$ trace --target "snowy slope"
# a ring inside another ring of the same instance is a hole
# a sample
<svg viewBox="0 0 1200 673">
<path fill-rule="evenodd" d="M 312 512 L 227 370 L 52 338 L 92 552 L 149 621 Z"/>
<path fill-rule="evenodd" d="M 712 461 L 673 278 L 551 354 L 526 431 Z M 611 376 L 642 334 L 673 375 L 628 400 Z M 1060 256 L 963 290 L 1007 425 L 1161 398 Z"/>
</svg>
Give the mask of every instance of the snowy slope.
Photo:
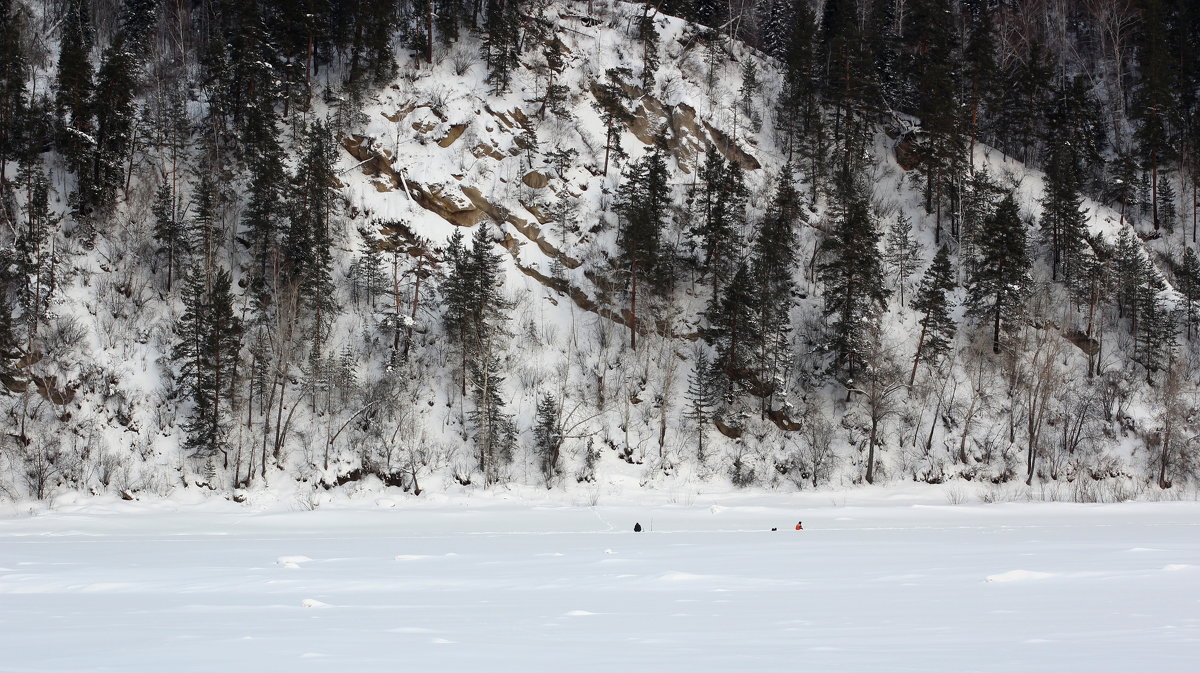
<svg viewBox="0 0 1200 673">
<path fill-rule="evenodd" d="M 661 66 L 650 92 L 636 88 L 640 66 L 630 24 L 642 6 L 597 1 L 595 21 L 579 15 L 574 3 L 550 3 L 567 66 L 557 79 L 570 90 L 568 119 L 538 112 L 546 78 L 538 53 L 529 53 L 506 95 L 493 95 L 477 57 L 478 40 L 468 35 L 429 66 L 402 63 L 400 77 L 370 95 L 358 121 L 340 137 L 338 193 L 344 205 L 334 256 L 339 315 L 328 355 L 346 354 L 359 386 L 330 410 L 289 398 L 289 424 L 281 457 L 264 478 L 246 482 L 235 471 L 191 459 L 179 449 L 186 406 L 168 396 L 172 326 L 182 307 L 150 278 L 145 231 L 150 183 L 143 173 L 123 214 L 132 224 L 107 234 L 92 251 L 64 238 L 67 267 L 55 328 L 60 352 L 48 353 L 40 374 L 75 388 L 71 401 L 59 404 L 32 395 L 43 444 L 63 447 L 64 463 L 48 465 L 50 496 L 73 484 L 95 492 L 187 499 L 203 494 L 312 505 L 347 494 L 366 498 L 386 487 L 363 467 L 384 464 L 388 476 L 417 461 L 421 491 L 466 497 L 478 485 L 468 412 L 453 376 L 454 355 L 445 340 L 437 298 L 441 250 L 453 230 L 489 223 L 505 256 L 505 292 L 514 304 L 504 356 L 506 412 L 514 414 L 520 434 L 516 454 L 499 488 L 525 493 L 545 486 L 530 445 L 538 396 L 553 392 L 569 412 L 562 473 L 549 485 L 571 498 L 648 488 L 665 492 L 728 491 L 734 459 L 752 471 L 756 487 L 791 491 L 812 486 L 798 466 L 815 441 L 804 432 L 785 432 L 769 420 L 747 419 L 747 432 L 735 441 L 709 428 L 707 459 L 697 458 L 695 433 L 681 415 L 708 290 L 687 278 L 637 352 L 627 349 L 627 299 L 606 281 L 616 249 L 613 203 L 624 163 L 614 159 L 604 175 L 604 130 L 591 88 L 611 68 L 628 67 L 634 76 L 623 82 L 637 119 L 620 133 L 631 162 L 647 151 L 655 126 L 669 126 L 677 223 L 667 235 L 684 244 L 687 192 L 709 142 L 743 165 L 752 197 L 743 240 L 753 235 L 783 165 L 771 123 L 780 77 L 776 64 L 732 42 L 712 61 L 691 25 L 659 15 Z M 995 499 L 1121 500 L 1146 492 L 1163 405 L 1120 349 L 1126 337 L 1115 330 L 1102 334 L 1106 370 L 1125 375 L 1118 418 L 1089 426 L 1079 451 L 1046 447 L 1045 471 L 1028 490 L 1005 485 L 1022 480 L 1023 446 L 1002 362 L 979 360 L 981 331 L 961 325 L 955 364 L 901 395 L 883 425 L 880 467 L 883 482 L 968 480 L 967 492 Z M 821 289 L 809 267 L 824 234 L 825 202 L 807 204 L 810 224 L 800 227 L 799 301 L 793 312 L 795 363 L 787 410 L 826 418 L 836 465 L 822 484 L 841 488 L 862 483 L 867 424 L 864 403 L 824 377 Z M 892 141 L 881 128 L 873 148 L 874 205 L 885 229 L 899 211 L 909 215 L 927 260 L 933 255 L 933 223 L 924 212 L 920 177 L 899 168 Z M 1076 307 L 1029 327 L 1025 337 L 1052 341 L 1060 386 L 1049 435 L 1068 424 L 1075 402 L 1100 394 L 1077 385 L 1088 358 L 1062 336 L 1086 319 Z M 401 306 L 356 304 L 348 288 L 351 269 L 367 243 L 387 247 L 419 245 L 428 255 L 386 255 L 387 276 L 398 279 Z M 407 316 L 416 274 L 430 273 L 414 323 L 419 355 L 400 383 L 388 378 L 390 336 L 378 327 L 387 317 Z M 1025 217 L 1036 222 L 1043 185 L 1040 174 L 980 144 L 974 163 L 1016 190 Z M 352 420 L 364 409 L 363 389 L 392 384 L 402 407 L 376 442 Z M 897 363 L 911 362 L 918 316 L 893 302 L 883 320 L 885 349 Z M 756 61 L 764 85 L 755 100 L 764 122 L 754 133 L 735 102 L 745 59 Z M 34 496 L 22 457 L 9 454 L 5 489 L 19 500 Z M 1115 211 L 1088 200 L 1092 233 L 1111 241 L 1119 228 Z M 241 207 L 238 182 L 223 222 L 232 240 Z M 1150 241 L 1147 257 L 1165 268 L 1170 242 Z M 576 149 L 575 160 L 556 166 L 553 151 Z M 587 480 L 589 459 L 597 459 L 594 481 Z M 417 487 L 406 477 L 397 481 L 412 495 Z"/>
</svg>

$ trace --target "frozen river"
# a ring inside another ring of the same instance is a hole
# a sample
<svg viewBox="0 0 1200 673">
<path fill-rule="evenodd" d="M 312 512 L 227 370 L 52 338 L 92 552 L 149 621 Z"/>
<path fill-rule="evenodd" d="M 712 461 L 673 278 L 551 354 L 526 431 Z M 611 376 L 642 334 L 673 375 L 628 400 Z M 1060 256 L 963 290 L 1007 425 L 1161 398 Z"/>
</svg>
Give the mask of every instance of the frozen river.
<svg viewBox="0 0 1200 673">
<path fill-rule="evenodd" d="M 1194 673 L 1200 669 L 1200 506 L 1193 502 L 1102 505 L 1031 504 L 936 506 L 796 507 L 781 495 L 746 505 L 551 507 L 456 504 L 265 513 L 205 506 L 113 512 L 98 508 L 0 519 L 0 670 L 162 672 L 199 671 L 521 671 L 724 671 L 1001 672 L 1140 671 Z"/>
</svg>

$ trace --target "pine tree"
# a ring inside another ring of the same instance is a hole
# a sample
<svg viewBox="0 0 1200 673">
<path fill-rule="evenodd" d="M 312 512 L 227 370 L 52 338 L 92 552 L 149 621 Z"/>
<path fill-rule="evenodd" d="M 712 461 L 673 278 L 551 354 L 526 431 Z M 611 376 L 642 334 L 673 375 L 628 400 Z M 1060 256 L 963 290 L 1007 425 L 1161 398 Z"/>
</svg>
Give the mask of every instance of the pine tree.
<svg viewBox="0 0 1200 673">
<path fill-rule="evenodd" d="M 964 71 L 968 86 L 966 103 L 968 110 L 967 130 L 970 139 L 969 152 L 973 152 L 975 141 L 979 135 L 981 113 L 985 111 L 995 93 L 996 66 L 993 30 L 992 11 L 985 3 L 978 3 L 970 24 L 967 39 L 963 49 Z"/>
<path fill-rule="evenodd" d="M 49 198 L 49 181 L 39 162 L 23 163 L 18 174 L 18 182 L 26 184 L 27 198 L 24 208 L 25 226 L 17 230 L 14 245 L 16 256 L 16 270 L 20 281 L 17 285 L 17 300 L 22 309 L 22 317 L 27 326 L 27 333 L 31 340 L 51 313 L 51 307 L 58 289 L 58 258 L 55 252 L 55 230 L 61 218 L 51 210 Z"/>
<path fill-rule="evenodd" d="M 181 215 L 177 211 L 169 182 L 164 179 L 158 188 L 152 210 L 154 217 L 153 237 L 158 244 L 160 254 L 165 254 L 167 261 L 167 292 L 171 291 L 176 269 L 182 268 L 191 248 Z"/>
<path fill-rule="evenodd" d="M 698 174 L 701 184 L 698 201 L 703 213 L 691 232 L 701 250 L 700 268 L 701 274 L 711 274 L 713 293 L 718 292 L 734 271 L 734 259 L 730 252 L 737 249 L 739 243 L 737 233 L 744 223 L 746 202 L 748 197 L 741 168 L 734 162 L 727 163 L 715 147 L 710 144 L 704 163 Z"/>
<path fill-rule="evenodd" d="M 741 70 L 742 83 L 739 88 L 739 99 L 742 114 L 747 118 L 751 133 L 757 133 L 761 130 L 762 118 L 754 102 L 761 88 L 757 65 L 754 59 L 746 58 L 743 62 Z"/>
<path fill-rule="evenodd" d="M 756 392 L 761 398 L 760 413 L 764 415 L 773 407 L 792 359 L 790 343 L 791 324 L 790 313 L 795 304 L 793 279 L 797 264 L 797 243 L 795 229 L 799 218 L 800 204 L 799 196 L 792 184 L 791 164 L 784 165 L 774 199 L 768 209 L 751 248 L 750 259 L 750 280 L 755 298 L 751 302 L 757 336 L 753 373 Z"/>
<path fill-rule="evenodd" d="M 883 261 L 878 246 L 880 236 L 866 194 L 861 186 L 852 185 L 844 189 L 842 212 L 834 233 L 826 237 L 820 248 L 821 262 L 818 270 L 826 291 L 824 313 L 829 319 L 828 327 L 831 346 L 835 353 L 835 368 L 841 375 L 841 381 L 848 389 L 854 387 L 858 373 L 865 364 L 864 355 L 880 310 L 885 304 L 889 292 L 883 285 Z"/>
<path fill-rule="evenodd" d="M 1109 163 L 1109 176 L 1104 194 L 1104 198 L 1109 202 L 1119 204 L 1120 224 L 1124 224 L 1127 210 L 1136 204 L 1138 199 L 1138 176 L 1136 160 L 1129 153 L 1119 153 L 1115 159 Z"/>
<path fill-rule="evenodd" d="M 1052 280 L 1058 281 L 1060 277 L 1068 284 L 1078 276 L 1082 265 L 1081 256 L 1086 248 L 1086 223 L 1079 191 L 1079 171 L 1069 145 L 1063 141 L 1052 139 L 1050 161 L 1046 171 L 1047 175 L 1045 193 L 1042 200 L 1043 212 L 1041 227 L 1044 241 L 1050 247 Z"/>
<path fill-rule="evenodd" d="M 724 415 L 736 405 L 746 381 L 754 371 L 762 338 L 762 333 L 757 307 L 762 299 L 756 297 L 750 271 L 745 264 L 741 264 L 731 280 L 723 289 L 720 295 L 712 298 L 706 314 L 708 326 L 703 332 L 705 340 L 715 349 L 716 356 L 711 365 L 711 380 L 719 396 L 718 411 Z"/>
<path fill-rule="evenodd" d="M 453 231 L 446 254 L 448 273 L 441 290 L 447 334 L 459 351 L 462 388 L 464 396 L 469 393 L 473 403 L 470 419 L 474 426 L 480 468 L 489 484 L 498 478 L 499 462 L 506 462 L 510 456 L 514 429 L 512 419 L 502 412 L 503 402 L 499 391 L 503 381 L 498 355 L 508 334 L 505 329 L 511 304 L 502 295 L 503 272 L 500 267 L 501 255 L 492 252 L 493 243 L 489 225 L 485 221 L 476 226 L 470 249 L 465 248 L 460 230 Z"/>
<path fill-rule="evenodd" d="M 978 257 L 975 253 L 977 239 L 987 219 L 994 211 L 997 200 L 1003 192 L 993 180 L 986 169 L 976 171 L 966 182 L 962 193 L 961 204 L 960 256 L 969 278 L 975 273 L 975 261 Z"/>
<path fill-rule="evenodd" d="M 519 0 L 487 0 L 485 21 L 482 36 L 482 55 L 488 70 L 487 82 L 492 85 L 494 95 L 498 95 L 507 92 L 511 83 L 512 72 L 519 62 L 519 46 L 521 19 Z"/>
<path fill-rule="evenodd" d="M 797 9 L 794 0 L 764 0 L 757 3 L 756 7 L 758 11 L 759 47 L 764 53 L 777 59 L 783 60 L 788 52 L 792 37 L 793 29 L 797 21 L 796 16 Z"/>
<path fill-rule="evenodd" d="M 247 171 L 249 175 L 249 197 L 242 215 L 241 223 L 250 247 L 251 257 L 247 272 L 251 292 L 260 308 L 270 303 L 270 281 L 281 255 L 281 232 L 284 228 L 283 213 L 279 206 L 286 194 L 286 176 L 284 170 L 283 151 L 280 145 L 273 111 L 268 104 L 259 103 L 250 105 L 247 111 L 243 134 Z"/>
<path fill-rule="evenodd" d="M 625 156 L 620 140 L 620 126 L 631 122 L 635 118 L 628 108 L 628 99 L 622 87 L 622 80 L 630 74 L 628 68 L 613 68 L 606 71 L 607 82 L 593 82 L 590 87 L 595 100 L 593 106 L 605 128 L 605 155 L 603 173 L 606 177 L 609 165 L 610 153 L 615 152 L 618 157 Z"/>
<path fill-rule="evenodd" d="M 815 190 L 819 167 L 824 165 L 824 154 L 821 150 L 822 113 L 817 93 L 816 19 L 808 2 L 796 2 L 795 7 L 795 20 L 784 57 L 783 85 L 777 103 L 775 116 L 777 133 L 781 136 L 783 146 L 789 160 L 800 160 L 809 170 L 811 184 Z"/>
<path fill-rule="evenodd" d="M 539 399 L 537 403 L 534 430 L 534 438 L 535 454 L 538 458 L 540 469 L 547 486 L 551 485 L 553 479 L 559 470 L 559 460 L 563 437 L 560 403 L 553 394 L 545 393 Z"/>
<path fill-rule="evenodd" d="M 88 183 L 94 191 L 88 200 L 105 214 L 113 208 L 116 193 L 125 182 L 124 167 L 133 142 L 136 107 L 133 99 L 137 78 L 135 58 L 126 48 L 124 33 L 118 32 L 111 45 L 105 50 L 97 76 L 96 93 L 93 103 L 96 133 L 96 139 L 92 164 L 92 176 Z"/>
<path fill-rule="evenodd" d="M 1135 119 L 1139 122 L 1135 135 L 1143 168 L 1151 173 L 1149 183 L 1152 193 L 1149 201 L 1154 229 L 1158 230 L 1161 224 L 1158 206 L 1159 166 L 1167 161 L 1171 152 L 1170 129 L 1171 116 L 1176 104 L 1173 61 L 1176 57 L 1171 52 L 1167 34 L 1170 17 L 1166 0 L 1145 0 L 1137 49 L 1138 77 L 1131 110 Z"/>
<path fill-rule="evenodd" d="M 630 295 L 630 348 L 636 350 L 637 344 L 638 289 L 646 287 L 657 293 L 662 293 L 669 279 L 667 254 L 663 251 L 662 233 L 670 216 L 671 196 L 664 144 L 660 141 L 652 151 L 628 167 L 618 190 L 617 210 L 619 225 L 617 242 L 620 248 L 619 265 L 627 275 Z"/>
<path fill-rule="evenodd" d="M 360 230 L 363 239 L 361 243 L 361 252 L 352 268 L 352 301 L 360 305 L 365 304 L 368 309 L 374 310 L 376 299 L 387 291 L 387 281 L 383 266 L 383 258 L 380 248 L 380 244 L 365 230 Z"/>
<path fill-rule="evenodd" d="M 132 56 L 139 62 L 143 62 L 149 54 L 155 28 L 158 21 L 158 12 L 160 0 L 122 0 L 120 11 L 118 16 L 120 32 L 124 34 L 127 48 Z"/>
<path fill-rule="evenodd" d="M 649 92 L 652 88 L 655 81 L 655 74 L 659 66 L 658 45 L 660 38 L 649 2 L 643 9 L 642 15 L 637 19 L 636 38 L 642 48 L 642 60 L 643 64 L 641 82 L 643 90 Z"/>
<path fill-rule="evenodd" d="M 883 258 L 887 265 L 891 269 L 897 287 L 899 291 L 901 308 L 905 305 L 905 290 L 910 278 L 917 270 L 917 266 L 920 256 L 920 248 L 912 234 L 911 220 L 901 211 L 889 230 Z"/>
<path fill-rule="evenodd" d="M 942 244 L 924 275 L 913 302 L 913 309 L 922 316 L 919 322 L 921 329 L 908 385 L 913 386 L 918 366 L 922 361 L 932 364 L 937 363 L 949 350 L 957 326 L 950 314 L 950 305 L 946 294 L 955 288 L 954 272 L 949 259 L 947 247 Z"/>
<path fill-rule="evenodd" d="M 499 481 L 501 467 L 511 461 L 515 435 L 515 423 L 511 416 L 503 412 L 503 402 L 500 391 L 504 381 L 498 356 L 488 354 L 472 368 L 471 383 L 473 406 L 469 416 L 474 428 L 478 464 L 487 486 Z"/>
<path fill-rule="evenodd" d="M 441 287 L 441 296 L 444 309 L 444 323 L 447 334 L 451 341 L 458 344 L 463 350 L 463 362 L 466 362 L 466 353 L 469 331 L 467 322 L 469 301 L 468 288 L 471 274 L 462 228 L 455 228 L 449 239 L 444 257 L 447 269 L 447 275 Z"/>
<path fill-rule="evenodd" d="M 1045 137 L 1045 113 L 1051 107 L 1047 101 L 1051 94 L 1052 68 L 1046 63 L 1044 48 L 1041 43 L 1034 41 L 1025 57 L 1014 60 L 1006 71 L 1002 72 L 998 89 L 1004 93 L 992 99 L 992 130 L 995 135 L 997 144 L 1009 154 L 1028 164 L 1038 156 L 1039 140 Z"/>
<path fill-rule="evenodd" d="M 234 378 L 239 355 L 242 325 L 234 310 L 230 276 L 226 269 L 217 269 L 209 284 L 202 269 L 194 267 L 187 277 L 184 294 L 185 309 L 176 327 L 177 340 L 172 356 L 182 377 L 181 390 L 193 405 L 184 427 L 186 434 L 184 448 L 194 457 L 211 458 L 220 452 L 228 468 L 228 451 L 226 439 L 228 412 L 236 382 Z"/>
<path fill-rule="evenodd" d="M 1137 324 L 1133 359 L 1144 367 L 1146 374 L 1147 385 L 1153 385 L 1153 376 L 1165 367 L 1177 348 L 1178 319 L 1176 313 L 1166 303 L 1162 295 L 1165 285 L 1152 269 L 1146 268 L 1143 272 L 1142 279 L 1137 288 Z"/>
<path fill-rule="evenodd" d="M 337 307 L 333 300 L 332 263 L 332 224 L 336 203 L 332 187 L 336 180 L 333 167 L 336 156 L 328 127 L 323 122 L 316 122 L 305 133 L 303 155 L 292 182 L 295 187 L 291 200 L 288 225 L 283 248 L 286 276 L 299 290 L 299 295 L 312 320 L 312 340 L 317 351 L 324 344 Z"/>
<path fill-rule="evenodd" d="M 714 380 L 711 362 L 704 348 L 697 346 L 693 369 L 689 374 L 684 418 L 694 425 L 697 435 L 697 460 L 702 464 L 706 463 L 705 442 L 708 425 L 712 422 L 719 399 Z"/>
<path fill-rule="evenodd" d="M 1170 233 L 1174 233 L 1177 217 L 1176 193 L 1173 186 L 1173 182 L 1168 174 L 1164 172 L 1159 174 L 1157 194 L 1158 204 L 1157 209 L 1160 226 Z"/>
<path fill-rule="evenodd" d="M 1141 282 L 1146 264 L 1141 251 L 1141 247 L 1134 234 L 1131 227 L 1123 227 L 1118 234 L 1113 257 L 1113 269 L 1116 288 L 1116 299 L 1119 317 L 1124 318 L 1128 312 L 1134 323 L 1134 331 L 1136 331 L 1136 310 L 1130 310 L 1136 307 L 1137 288 Z"/>
<path fill-rule="evenodd" d="M 20 38 L 28 29 L 27 22 L 29 17 L 23 6 L 12 0 L 0 0 L 0 175 L 4 174 L 8 161 L 17 159 L 25 152 L 27 115 L 26 86 L 29 59 L 22 46 Z"/>
<path fill-rule="evenodd" d="M 1011 328 L 1024 312 L 1024 300 L 1028 293 L 1030 261 L 1028 256 L 1025 227 L 1020 218 L 1018 208 L 1013 196 L 1009 194 L 998 205 L 994 213 L 986 220 L 977 240 L 975 271 L 969 284 L 967 297 L 968 315 L 990 321 L 993 327 L 993 353 L 1001 353 L 1001 330 Z"/>
<path fill-rule="evenodd" d="M 13 327 L 13 307 L 8 298 L 9 294 L 7 271 L 0 268 L 0 395 L 8 395 L 10 391 L 6 384 L 16 377 L 18 373 L 16 361 L 20 356 L 20 349 L 18 339 Z"/>
<path fill-rule="evenodd" d="M 77 180 L 76 192 L 73 198 L 76 217 L 86 217 L 91 214 L 92 176 L 92 157 L 96 147 L 92 109 L 94 91 L 93 70 L 89 55 L 93 37 L 86 0 L 69 0 L 61 26 L 61 46 L 56 77 L 57 146 Z"/>
<path fill-rule="evenodd" d="M 915 110 L 925 134 L 920 147 L 920 154 L 926 178 L 925 190 L 926 212 L 935 214 L 935 243 L 940 243 L 942 200 L 949 192 L 964 150 L 955 80 L 957 42 L 949 0 L 918 0 L 910 4 L 905 22 L 906 32 L 904 39 L 911 54 L 913 89 L 916 96 Z"/>
<path fill-rule="evenodd" d="M 208 171 L 202 171 L 198 183 L 195 187 L 193 197 L 195 211 L 190 224 L 188 247 L 197 256 L 196 260 L 207 277 L 211 278 L 216 262 L 217 247 L 220 243 L 220 234 L 218 230 L 220 223 L 220 215 L 219 211 L 221 198 L 216 184 Z"/>
<path fill-rule="evenodd" d="M 1187 248 L 1176 274 L 1177 281 L 1176 286 L 1185 299 L 1185 303 L 1183 313 L 1187 331 L 1187 339 L 1191 340 L 1200 310 L 1197 305 L 1197 301 L 1200 301 L 1200 259 L 1192 248 Z"/>
</svg>

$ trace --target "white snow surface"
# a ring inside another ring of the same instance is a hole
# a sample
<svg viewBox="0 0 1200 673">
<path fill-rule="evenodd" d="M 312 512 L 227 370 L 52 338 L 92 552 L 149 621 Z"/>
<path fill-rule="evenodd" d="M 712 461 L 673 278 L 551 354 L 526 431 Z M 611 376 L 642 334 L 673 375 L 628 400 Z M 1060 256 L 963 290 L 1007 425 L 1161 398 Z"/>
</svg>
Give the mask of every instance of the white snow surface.
<svg viewBox="0 0 1200 673">
<path fill-rule="evenodd" d="M 708 502 L 530 506 L 491 496 L 455 501 L 339 505 L 312 511 L 256 511 L 226 503 L 96 503 L 0 519 L 0 670 L 5 671 L 446 671 L 1023 671 L 1195 672 L 1200 645 L 1200 503 L 946 505 L 915 499 L 864 497 L 849 506 L 809 497 L 760 494 Z"/>
</svg>

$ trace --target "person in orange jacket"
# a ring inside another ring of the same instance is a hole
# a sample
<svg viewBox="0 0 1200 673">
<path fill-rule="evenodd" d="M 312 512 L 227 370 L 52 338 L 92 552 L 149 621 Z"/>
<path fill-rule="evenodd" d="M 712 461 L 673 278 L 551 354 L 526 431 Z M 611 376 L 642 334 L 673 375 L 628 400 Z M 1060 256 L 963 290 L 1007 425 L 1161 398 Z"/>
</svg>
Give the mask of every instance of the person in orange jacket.
<svg viewBox="0 0 1200 673">
<path fill-rule="evenodd" d="M 803 530 L 802 523 L 802 521 L 798 521 L 798 522 L 795 527 L 795 530 L 800 531 L 798 530 Z"/>
</svg>

